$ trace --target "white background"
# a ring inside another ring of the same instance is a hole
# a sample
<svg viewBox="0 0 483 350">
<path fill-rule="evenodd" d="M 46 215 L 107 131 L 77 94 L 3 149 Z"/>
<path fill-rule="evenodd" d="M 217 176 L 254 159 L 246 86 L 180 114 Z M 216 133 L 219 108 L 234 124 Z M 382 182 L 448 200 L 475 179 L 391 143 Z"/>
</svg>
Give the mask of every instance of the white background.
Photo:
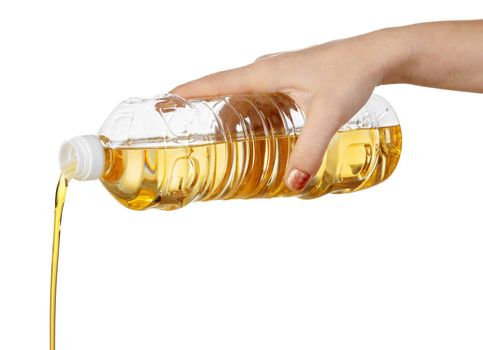
<svg viewBox="0 0 483 350">
<path fill-rule="evenodd" d="M 409 86 L 386 86 L 376 90 L 394 105 L 403 126 L 404 150 L 396 173 L 386 183 L 361 193 L 328 196 L 315 200 L 283 199 L 196 203 L 176 212 L 147 211 L 134 213 L 117 204 L 98 182 L 72 183 L 65 208 L 58 287 L 58 349 L 481 349 L 483 345 L 483 282 L 482 165 L 483 95 L 435 90 Z M 418 1 L 330 1 L 256 2 L 202 1 L 11 1 L 0 4 L 1 193 L 0 230 L 0 349 L 48 349 L 49 284 L 54 194 L 58 174 L 57 153 L 61 141 L 75 135 L 95 133 L 112 108 L 122 99 L 133 96 L 149 96 L 168 91 L 177 84 L 214 71 L 244 64 L 265 53 L 299 48 L 384 27 L 422 21 L 481 17 L 483 6 L 479 1 Z"/>
</svg>

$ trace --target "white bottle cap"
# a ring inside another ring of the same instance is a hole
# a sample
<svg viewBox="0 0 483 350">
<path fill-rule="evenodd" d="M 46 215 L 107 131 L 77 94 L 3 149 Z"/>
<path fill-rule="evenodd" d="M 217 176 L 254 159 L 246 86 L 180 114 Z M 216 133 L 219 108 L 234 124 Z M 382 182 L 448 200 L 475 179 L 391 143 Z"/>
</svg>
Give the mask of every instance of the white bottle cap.
<svg viewBox="0 0 483 350">
<path fill-rule="evenodd" d="M 103 173 L 105 165 L 105 157 L 104 148 L 98 137 L 94 135 L 85 135 L 81 136 L 77 136 L 67 141 L 62 144 L 59 153 L 59 161 L 62 172 L 69 178 L 73 178 L 79 180 L 91 180 L 98 179 Z"/>
</svg>

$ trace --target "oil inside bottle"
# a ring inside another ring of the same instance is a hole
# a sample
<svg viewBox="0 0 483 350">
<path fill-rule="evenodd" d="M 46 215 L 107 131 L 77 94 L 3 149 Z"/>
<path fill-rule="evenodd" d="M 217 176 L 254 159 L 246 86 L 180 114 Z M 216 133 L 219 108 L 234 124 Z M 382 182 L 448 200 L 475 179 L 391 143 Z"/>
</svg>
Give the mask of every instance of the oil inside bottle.
<svg viewBox="0 0 483 350">
<path fill-rule="evenodd" d="M 384 181 L 394 171 L 399 159 L 402 143 L 400 125 L 385 127 L 349 130 L 336 133 L 327 149 L 322 165 L 303 192 L 294 193 L 285 186 L 283 178 L 289 155 L 298 137 L 284 135 L 187 146 L 155 148 L 138 148 L 128 145 L 106 150 L 106 170 L 101 180 L 104 185 L 119 202 L 130 209 L 142 210 L 151 207 L 167 210 L 180 208 L 192 201 L 203 201 L 219 199 L 234 199 L 267 198 L 279 196 L 299 196 L 306 199 L 315 198 L 328 193 L 345 193 L 363 189 Z"/>
</svg>

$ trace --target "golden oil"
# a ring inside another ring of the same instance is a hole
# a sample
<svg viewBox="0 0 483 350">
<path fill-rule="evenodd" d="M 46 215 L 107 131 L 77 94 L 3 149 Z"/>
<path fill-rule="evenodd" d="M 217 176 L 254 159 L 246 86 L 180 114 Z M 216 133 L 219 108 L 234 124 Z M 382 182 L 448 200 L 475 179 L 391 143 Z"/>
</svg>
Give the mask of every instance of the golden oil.
<svg viewBox="0 0 483 350">
<path fill-rule="evenodd" d="M 51 274 L 50 295 L 50 350 L 55 350 L 56 302 L 57 280 L 60 242 L 60 234 L 62 215 L 69 180 L 63 173 L 59 179 L 57 184 L 55 205 L 54 214 L 54 227 L 53 240 L 52 253 Z"/>
<path fill-rule="evenodd" d="M 203 201 L 219 199 L 234 199 L 267 198 L 282 196 L 299 196 L 305 199 L 315 198 L 328 193 L 339 193 L 352 192 L 372 186 L 385 180 L 394 171 L 400 156 L 402 141 L 400 125 L 385 127 L 349 130 L 337 132 L 329 145 L 319 170 L 302 192 L 292 192 L 285 186 L 283 178 L 289 156 L 298 137 L 285 135 L 188 146 L 156 148 L 106 148 L 106 168 L 101 180 L 104 185 L 119 202 L 130 209 L 142 210 L 148 208 L 157 208 L 167 210 L 177 209 L 193 201 Z"/>
<path fill-rule="evenodd" d="M 399 160 L 402 144 L 401 130 L 392 107 L 380 97 L 373 96 L 366 106 L 353 118 L 355 122 L 346 125 L 333 136 L 320 167 L 302 192 L 293 192 L 286 187 L 283 179 L 288 160 L 304 122 L 303 113 L 293 100 L 285 95 L 278 93 L 223 97 L 188 102 L 177 96 L 168 94 L 156 99 L 129 99 L 120 104 L 102 128 L 98 136 L 89 135 L 77 137 L 63 145 L 60 155 L 62 174 L 58 181 L 55 204 L 50 295 L 50 350 L 55 350 L 56 295 L 62 213 L 70 178 L 89 180 L 98 178 L 113 196 L 127 208 L 138 210 L 153 208 L 168 210 L 180 208 L 191 202 L 198 201 L 296 196 L 306 199 L 314 198 L 330 193 L 343 193 L 361 190 L 382 182 L 392 174 Z M 193 135 L 201 135 L 201 139 L 188 139 Z M 382 125 L 373 128 L 367 125 Z M 208 135 L 208 143 L 204 138 Z"/>
</svg>

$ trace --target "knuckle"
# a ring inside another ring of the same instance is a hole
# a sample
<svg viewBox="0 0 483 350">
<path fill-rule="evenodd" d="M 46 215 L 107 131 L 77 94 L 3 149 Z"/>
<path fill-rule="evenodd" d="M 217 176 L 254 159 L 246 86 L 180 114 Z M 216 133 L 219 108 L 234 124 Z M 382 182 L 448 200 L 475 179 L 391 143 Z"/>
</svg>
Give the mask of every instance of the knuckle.
<svg viewBox="0 0 483 350">
<path fill-rule="evenodd" d="M 300 165 L 311 169 L 321 162 L 322 156 L 319 152 L 317 147 L 306 144 L 300 144 L 296 146 L 292 155 L 294 162 L 296 162 Z"/>
<path fill-rule="evenodd" d="M 205 78 L 209 83 L 218 84 L 222 81 L 223 75 L 224 75 L 223 72 L 214 72 L 216 73 L 212 73 L 206 76 Z"/>
<path fill-rule="evenodd" d="M 270 58 L 273 55 L 271 54 L 267 54 L 260 56 L 255 59 L 254 62 L 254 63 L 262 61 L 262 60 Z"/>
</svg>

